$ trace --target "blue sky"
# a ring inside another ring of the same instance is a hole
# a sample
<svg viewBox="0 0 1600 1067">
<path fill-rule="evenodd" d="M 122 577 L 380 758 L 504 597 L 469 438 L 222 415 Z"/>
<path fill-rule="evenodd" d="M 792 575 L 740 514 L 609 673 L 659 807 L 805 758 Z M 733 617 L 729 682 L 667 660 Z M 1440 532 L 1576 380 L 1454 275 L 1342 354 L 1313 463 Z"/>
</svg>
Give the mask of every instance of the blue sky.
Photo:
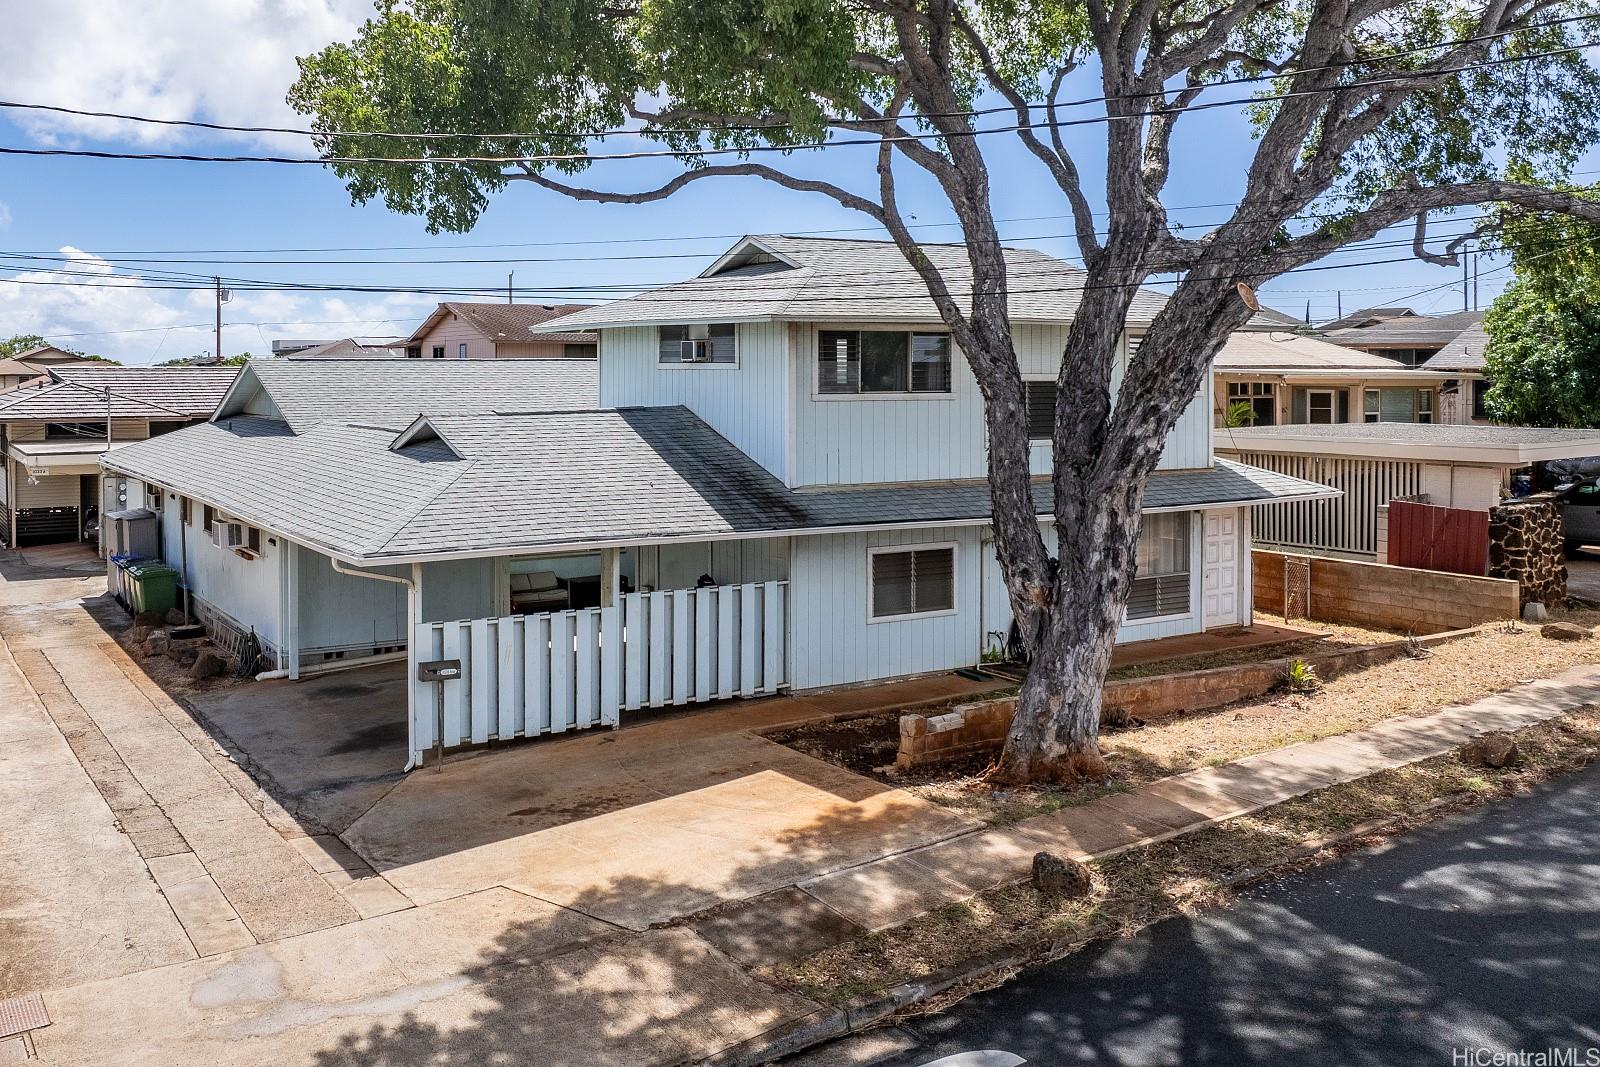
<svg viewBox="0 0 1600 1067">
<path fill-rule="evenodd" d="M 862 231 L 868 221 L 823 198 L 781 190 L 753 179 L 717 179 L 692 185 L 670 201 L 641 207 L 584 204 L 516 183 L 497 197 L 471 234 L 430 236 L 420 219 L 391 213 L 379 204 L 354 207 L 338 178 L 318 167 L 10 157 L 0 162 L 0 251 L 74 257 L 72 270 L 110 273 L 102 257 L 185 249 L 152 269 L 324 284 L 504 286 L 511 270 L 521 299 L 592 299 L 596 293 L 562 292 L 556 287 L 645 286 L 694 274 L 741 232 Z M 349 35 L 366 10 L 363 0 L 154 0 L 134 27 L 93 0 L 63 0 L 29 8 L 0 43 L 0 98 L 240 124 L 301 124 L 281 103 L 297 54 Z M 130 282 L 110 285 L 0 283 L 0 336 L 32 331 L 128 362 L 151 362 L 210 350 L 211 295 Z M 265 352 L 274 337 L 407 333 L 437 298 L 417 295 L 240 292 L 225 311 L 224 351 Z M 1366 265 L 1366 261 L 1404 257 L 1399 247 L 1350 250 L 1328 261 L 1351 266 L 1288 276 L 1263 289 L 1266 302 L 1298 316 L 1309 300 L 1314 319 L 1332 318 L 1341 289 L 1344 309 L 1395 301 L 1413 291 L 1444 286 L 1409 302 L 1424 312 L 1460 309 L 1459 272 L 1415 262 Z M 1253 145 L 1237 108 L 1188 115 L 1180 129 L 1167 199 L 1175 219 L 1196 227 L 1220 220 L 1237 192 Z M 0 145 L 136 150 L 304 154 L 305 142 L 292 138 L 220 137 L 12 112 L 0 114 Z M 1040 167 L 1007 137 L 989 138 L 996 205 L 1006 240 L 1072 258 L 1064 205 Z M 216 256 L 186 250 L 360 247 L 423 246 L 412 250 L 315 255 L 263 254 L 276 259 L 399 259 L 394 263 L 210 263 Z M 871 150 L 843 148 L 793 161 L 792 166 L 870 191 Z M 665 161 L 602 164 L 593 180 L 615 188 L 646 188 L 676 171 Z M 956 237 L 938 198 L 910 179 L 903 200 L 929 240 Z M 0 276 L 38 283 L 81 283 L 95 279 L 47 273 L 55 265 L 10 258 Z M 1479 292 L 1485 303 L 1502 288 L 1509 272 L 1485 255 Z M 1102 127 L 1088 126 L 1073 137 L 1084 161 L 1095 159 Z M 448 259 L 512 257 L 520 263 L 446 263 Z M 74 64 L 54 62 L 68 47 L 78 50 Z"/>
</svg>

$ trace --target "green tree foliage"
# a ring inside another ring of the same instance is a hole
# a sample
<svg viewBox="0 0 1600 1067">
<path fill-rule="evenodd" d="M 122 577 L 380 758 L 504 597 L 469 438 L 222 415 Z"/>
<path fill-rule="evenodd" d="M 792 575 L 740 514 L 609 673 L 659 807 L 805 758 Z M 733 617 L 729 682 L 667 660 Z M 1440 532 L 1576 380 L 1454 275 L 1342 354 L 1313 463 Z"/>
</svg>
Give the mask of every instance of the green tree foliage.
<svg viewBox="0 0 1600 1067">
<path fill-rule="evenodd" d="M 0 358 L 12 358 L 20 353 L 48 344 L 42 336 L 35 334 L 15 335 L 0 341 Z"/>
<path fill-rule="evenodd" d="M 1600 227 L 1572 217 L 1505 207 L 1499 211 L 1501 238 L 1512 255 L 1513 281 L 1488 309 L 1484 325 L 1491 339 L 1486 354 L 1486 375 L 1492 384 L 1484 401 L 1492 418 L 1511 424 L 1574 427 L 1600 427 Z M 1573 190 L 1588 199 L 1600 199 L 1600 192 L 1593 190 Z"/>
</svg>

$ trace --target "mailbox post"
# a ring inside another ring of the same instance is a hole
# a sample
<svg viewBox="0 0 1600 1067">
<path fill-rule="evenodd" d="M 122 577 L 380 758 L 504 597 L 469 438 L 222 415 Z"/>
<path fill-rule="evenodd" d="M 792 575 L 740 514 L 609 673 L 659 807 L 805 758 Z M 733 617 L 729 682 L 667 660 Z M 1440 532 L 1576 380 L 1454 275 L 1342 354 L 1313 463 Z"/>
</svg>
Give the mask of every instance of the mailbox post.
<svg viewBox="0 0 1600 1067">
<path fill-rule="evenodd" d="M 434 724 L 435 738 L 435 751 L 438 761 L 438 767 L 442 768 L 444 756 L 443 734 L 444 726 L 444 691 L 445 683 L 452 680 L 459 680 L 462 676 L 461 661 L 457 659 L 444 659 L 418 662 L 417 675 L 419 681 L 434 683 L 436 688 L 436 720 Z"/>
</svg>

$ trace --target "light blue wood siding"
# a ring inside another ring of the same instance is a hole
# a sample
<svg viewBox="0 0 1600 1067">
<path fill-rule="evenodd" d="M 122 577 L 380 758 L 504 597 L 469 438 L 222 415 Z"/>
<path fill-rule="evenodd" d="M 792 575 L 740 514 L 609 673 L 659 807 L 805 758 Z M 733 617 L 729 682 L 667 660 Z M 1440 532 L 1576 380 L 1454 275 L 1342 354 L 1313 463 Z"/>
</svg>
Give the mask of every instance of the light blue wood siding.
<svg viewBox="0 0 1600 1067">
<path fill-rule="evenodd" d="M 297 576 L 299 647 L 302 654 L 331 650 L 365 650 L 404 644 L 408 638 L 407 589 L 396 583 L 345 574 L 334 570 L 330 557 L 306 548 L 297 549 Z M 360 568 L 410 579 L 410 567 L 366 567 Z"/>
<path fill-rule="evenodd" d="M 744 323 L 737 325 L 737 365 L 661 365 L 658 361 L 658 338 L 655 326 L 602 330 L 599 372 L 600 407 L 684 405 L 769 471 L 786 481 L 789 420 L 786 327 L 777 323 Z"/>
<path fill-rule="evenodd" d="M 1190 605 L 1187 614 L 1140 622 L 1124 622 L 1115 639 L 1119 644 L 1201 632 L 1203 628 L 1203 511 L 1191 512 L 1190 532 L 1191 544 Z M 982 642 L 985 649 L 1004 643 L 1013 615 L 992 542 L 993 532 L 986 526 L 982 532 L 983 539 L 982 554 L 984 573 L 981 583 L 983 596 Z M 1053 524 L 1044 524 L 1044 535 L 1051 552 L 1056 546 Z"/>
<path fill-rule="evenodd" d="M 953 360 L 951 394 L 884 397 L 818 396 L 815 386 L 816 324 L 798 324 L 792 327 L 795 344 L 791 388 L 796 410 L 793 485 L 869 484 L 981 478 L 987 475 L 982 398 L 966 361 L 958 352 Z M 1208 377 L 1169 437 L 1160 466 L 1165 469 L 1206 467 L 1211 463 L 1211 384 Z M 1020 367 L 1025 378 L 1054 380 L 1068 333 L 1065 326 L 1017 325 L 1014 335 Z M 1032 468 L 1035 474 L 1049 474 L 1051 453 L 1043 441 L 1032 446 Z M 1122 378 L 1125 356 L 1114 370 L 1114 387 Z"/>
<path fill-rule="evenodd" d="M 977 661 L 980 616 L 978 586 L 978 527 L 904 530 L 794 538 L 791 559 L 791 633 L 794 688 L 803 689 L 898 677 L 971 665 Z M 955 542 L 955 614 L 897 621 L 870 621 L 868 603 L 869 549 L 882 546 L 931 544 Z"/>
</svg>

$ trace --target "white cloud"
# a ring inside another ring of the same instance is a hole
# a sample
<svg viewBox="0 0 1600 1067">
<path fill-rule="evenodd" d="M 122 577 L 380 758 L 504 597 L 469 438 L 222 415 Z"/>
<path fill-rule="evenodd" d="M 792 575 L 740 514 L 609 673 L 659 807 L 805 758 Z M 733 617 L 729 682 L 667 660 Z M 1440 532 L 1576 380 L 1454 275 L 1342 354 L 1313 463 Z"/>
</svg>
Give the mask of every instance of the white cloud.
<svg viewBox="0 0 1600 1067">
<path fill-rule="evenodd" d="M 103 0 L 52 0 L 48 3 L 7 5 L 5 34 L 0 34 L 0 95 L 11 100 L 175 119 L 198 119 L 236 125 L 303 126 L 305 122 L 284 104 L 285 92 L 298 74 L 294 58 L 350 36 L 372 10 L 371 0 L 147 0 L 138 4 L 108 4 Z M 147 144 L 172 143 L 195 133 L 181 128 L 72 117 L 43 112 L 9 112 L 9 116 L 42 143 L 62 143 L 86 135 Z M 306 139 L 282 135 L 238 136 L 255 143 L 306 148 Z"/>
<path fill-rule="evenodd" d="M 0 200 L 0 231 L 8 228 L 12 220 L 12 215 L 9 206 L 4 202 Z"/>
<path fill-rule="evenodd" d="M 38 333 L 54 341 L 131 364 L 150 363 L 211 352 L 214 346 L 214 299 L 211 290 L 174 290 L 116 273 L 105 259 L 69 246 L 60 250 L 66 261 L 50 268 L 15 274 L 16 285 L 0 282 L 0 337 Z M 391 294 L 356 300 L 336 295 L 240 291 L 224 308 L 223 352 L 230 355 L 245 351 L 265 356 L 273 339 L 289 337 L 331 339 L 352 336 L 390 336 L 407 334 L 435 304 L 430 298 L 405 294 Z"/>
</svg>

